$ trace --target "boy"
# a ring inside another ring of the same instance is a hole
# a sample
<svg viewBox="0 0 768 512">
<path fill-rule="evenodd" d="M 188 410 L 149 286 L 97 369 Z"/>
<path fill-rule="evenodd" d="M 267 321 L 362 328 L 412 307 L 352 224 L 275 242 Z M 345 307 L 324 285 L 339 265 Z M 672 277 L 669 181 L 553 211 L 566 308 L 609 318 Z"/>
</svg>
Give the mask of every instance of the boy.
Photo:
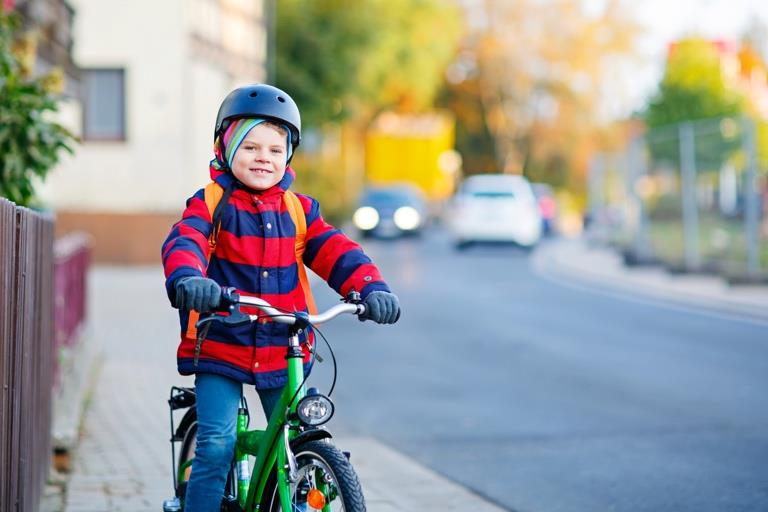
<svg viewBox="0 0 768 512">
<path fill-rule="evenodd" d="M 201 345 L 197 343 L 193 325 L 198 313 L 210 312 L 219 305 L 221 286 L 232 286 L 247 295 L 260 296 L 278 308 L 293 311 L 308 311 L 308 299 L 300 286 L 296 250 L 297 227 L 287 206 L 295 173 L 288 165 L 300 141 L 301 127 L 299 109 L 288 94 L 270 85 L 256 84 L 231 91 L 219 108 L 214 135 L 214 157 L 210 165 L 211 178 L 224 190 L 212 216 L 204 188 L 189 199 L 181 220 L 174 225 L 162 249 L 167 291 L 172 304 L 179 309 L 182 335 L 177 354 L 179 372 L 184 375 L 195 374 L 198 430 L 195 457 L 185 499 L 186 512 L 219 510 L 236 438 L 236 415 L 243 383 L 255 385 L 267 417 L 269 417 L 287 380 L 285 353 L 287 326 L 266 320 L 234 329 L 212 324 Z M 359 292 L 366 306 L 365 318 L 385 325 L 396 322 L 400 314 L 399 304 L 376 268 L 359 246 L 323 220 L 316 199 L 296 194 L 307 223 L 302 261 L 344 297 L 352 290 Z M 311 333 L 301 341 L 313 342 Z"/>
</svg>

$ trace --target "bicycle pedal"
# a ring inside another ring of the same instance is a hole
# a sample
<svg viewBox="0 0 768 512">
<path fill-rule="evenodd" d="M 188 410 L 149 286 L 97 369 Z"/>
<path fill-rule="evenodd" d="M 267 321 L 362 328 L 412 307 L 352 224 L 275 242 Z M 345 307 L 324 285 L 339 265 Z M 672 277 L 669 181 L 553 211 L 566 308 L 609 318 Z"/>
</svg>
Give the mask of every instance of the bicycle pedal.
<svg viewBox="0 0 768 512">
<path fill-rule="evenodd" d="M 351 457 L 351 452 L 347 451 L 342 451 L 343 454 L 346 458 L 349 461 Z"/>
<path fill-rule="evenodd" d="M 182 510 L 180 501 L 178 497 L 175 497 L 170 499 L 164 500 L 163 505 L 163 512 L 179 512 Z"/>
</svg>

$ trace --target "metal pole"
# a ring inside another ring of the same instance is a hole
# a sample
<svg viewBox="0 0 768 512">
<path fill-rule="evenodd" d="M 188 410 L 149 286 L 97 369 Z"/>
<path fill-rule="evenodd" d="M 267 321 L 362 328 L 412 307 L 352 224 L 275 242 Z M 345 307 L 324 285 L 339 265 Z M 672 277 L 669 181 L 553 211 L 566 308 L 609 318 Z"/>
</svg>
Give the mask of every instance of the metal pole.
<svg viewBox="0 0 768 512">
<path fill-rule="evenodd" d="M 276 63 L 277 41 L 277 4 L 278 0 L 268 0 L 264 3 L 266 18 L 267 41 L 266 64 L 267 77 L 266 82 L 272 84 L 276 84 Z"/>
<path fill-rule="evenodd" d="M 697 270 L 700 266 L 699 237 L 699 225 L 696 192 L 696 172 L 694 131 L 692 122 L 686 122 L 681 124 L 679 128 L 680 148 L 682 211 L 684 246 L 684 265 L 687 270 Z"/>
<path fill-rule="evenodd" d="M 747 266 L 747 275 L 753 277 L 759 274 L 759 225 L 760 209 L 758 193 L 756 186 L 757 171 L 755 122 L 748 118 L 744 118 L 744 127 L 745 133 L 744 148 L 747 159 L 747 165 L 745 175 L 745 230 Z"/>
<path fill-rule="evenodd" d="M 604 207 L 604 167 L 602 154 L 597 154 L 592 159 L 590 163 L 588 176 L 589 190 L 589 196 L 588 198 L 589 206 L 588 210 L 593 221 L 602 214 Z"/>
<path fill-rule="evenodd" d="M 606 221 L 605 186 L 605 165 L 604 156 L 601 152 L 591 158 L 589 169 L 588 178 L 588 190 L 589 188 L 588 206 L 589 222 L 587 226 L 588 234 L 591 240 L 603 244 L 608 243 L 610 237 L 608 231 L 609 227 Z"/>
<path fill-rule="evenodd" d="M 639 263 L 646 262 L 650 257 L 649 250 L 650 246 L 648 232 L 648 221 L 643 197 L 638 189 L 642 180 L 647 176 L 647 164 L 644 152 L 644 139 L 641 137 L 635 137 L 631 142 L 629 150 L 629 156 L 628 169 L 629 173 L 628 180 L 628 184 L 629 194 L 636 206 L 636 228 L 633 241 L 633 248 L 634 256 Z"/>
</svg>

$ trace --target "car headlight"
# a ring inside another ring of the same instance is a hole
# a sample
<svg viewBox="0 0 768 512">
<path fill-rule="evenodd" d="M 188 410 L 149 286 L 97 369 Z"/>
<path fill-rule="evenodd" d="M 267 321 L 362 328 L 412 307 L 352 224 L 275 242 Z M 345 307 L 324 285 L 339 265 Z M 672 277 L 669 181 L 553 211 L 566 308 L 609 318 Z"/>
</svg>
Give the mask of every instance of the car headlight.
<svg viewBox="0 0 768 512">
<path fill-rule="evenodd" d="M 304 397 L 297 403 L 296 413 L 300 421 L 304 424 L 310 426 L 316 426 L 321 425 L 330 420 L 334 412 L 334 406 L 330 398 L 320 394 L 311 394 Z"/>
<path fill-rule="evenodd" d="M 421 220 L 419 212 L 415 208 L 408 206 L 403 206 L 396 210 L 393 217 L 394 222 L 397 227 L 402 230 L 412 230 L 416 228 L 420 225 Z"/>
<path fill-rule="evenodd" d="M 365 230 L 370 230 L 374 228 L 378 225 L 380 218 L 378 212 L 373 208 L 368 206 L 364 206 L 355 211 L 353 218 L 353 222 L 358 229 Z"/>
</svg>

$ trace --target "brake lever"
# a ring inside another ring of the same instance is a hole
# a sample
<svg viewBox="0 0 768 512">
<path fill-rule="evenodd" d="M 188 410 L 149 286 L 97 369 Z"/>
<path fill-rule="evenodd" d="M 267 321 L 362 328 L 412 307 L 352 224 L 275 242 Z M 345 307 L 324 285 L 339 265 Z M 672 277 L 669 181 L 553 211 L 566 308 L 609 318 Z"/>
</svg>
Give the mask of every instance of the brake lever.
<svg viewBox="0 0 768 512">
<path fill-rule="evenodd" d="M 224 324 L 231 327 L 240 326 L 248 324 L 252 321 L 250 316 L 240 311 L 238 306 L 234 311 L 230 312 L 230 316 L 220 316 L 221 320 L 220 321 Z"/>
<path fill-rule="evenodd" d="M 229 315 L 214 314 L 210 316 L 200 319 L 195 325 L 198 330 L 201 326 L 208 323 L 218 322 L 230 327 L 233 327 L 245 325 L 252 321 L 250 315 L 244 313 L 240 310 L 239 305 L 229 305 Z"/>
<path fill-rule="evenodd" d="M 251 317 L 240 310 L 240 305 L 238 301 L 239 296 L 234 287 L 223 287 L 221 291 L 220 307 L 216 310 L 228 313 L 228 315 L 214 314 L 199 320 L 196 324 L 196 328 L 208 323 L 218 322 L 230 327 L 235 327 L 245 325 L 252 321 Z"/>
</svg>

